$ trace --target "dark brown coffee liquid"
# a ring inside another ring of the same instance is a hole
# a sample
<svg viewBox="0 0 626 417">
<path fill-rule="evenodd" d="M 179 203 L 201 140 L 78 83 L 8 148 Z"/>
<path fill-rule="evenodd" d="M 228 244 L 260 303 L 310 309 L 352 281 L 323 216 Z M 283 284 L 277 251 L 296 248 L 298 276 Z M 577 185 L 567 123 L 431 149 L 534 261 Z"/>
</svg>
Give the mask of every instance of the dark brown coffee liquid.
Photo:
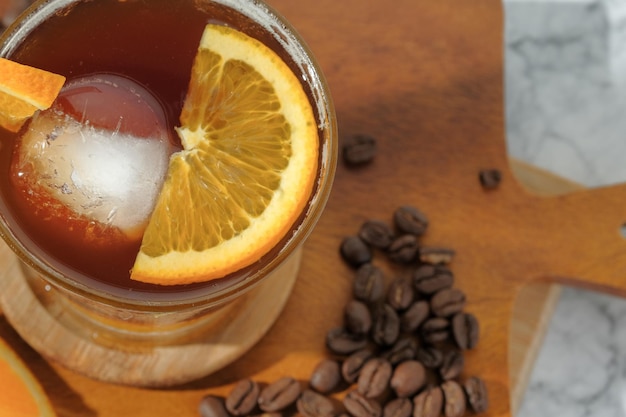
<svg viewBox="0 0 626 417">
<path fill-rule="evenodd" d="M 70 81 L 96 74 L 109 74 L 120 75 L 136 82 L 152 93 L 164 108 L 167 127 L 173 138 L 177 137 L 174 132 L 187 90 L 191 68 L 202 33 L 207 23 L 215 21 L 222 22 L 249 32 L 255 26 L 237 13 L 208 1 L 199 11 L 194 0 L 100 0 L 82 2 L 55 14 L 32 31 L 7 58 L 64 75 Z M 42 201 L 37 213 L 33 213 L 33 203 L 28 194 L 16 188 L 9 179 L 10 163 L 16 137 L 0 128 L 0 158 L 2 203 L 8 222 L 18 224 L 13 233 L 31 250 L 47 260 L 50 264 L 88 286 L 94 286 L 109 292 L 128 294 L 142 298 L 150 298 L 167 293 L 197 291 L 226 284 L 229 280 L 189 286 L 163 287 L 144 284 L 130 280 L 129 273 L 140 245 L 140 240 L 131 241 L 120 239 L 117 233 L 113 232 L 109 241 L 100 239 L 98 244 L 86 244 L 84 238 L 86 229 L 94 228 L 93 222 L 83 219 L 70 225 L 59 220 L 64 209 Z M 107 230 L 97 232 L 106 237 Z M 57 210 L 54 215 L 46 210 Z"/>
</svg>

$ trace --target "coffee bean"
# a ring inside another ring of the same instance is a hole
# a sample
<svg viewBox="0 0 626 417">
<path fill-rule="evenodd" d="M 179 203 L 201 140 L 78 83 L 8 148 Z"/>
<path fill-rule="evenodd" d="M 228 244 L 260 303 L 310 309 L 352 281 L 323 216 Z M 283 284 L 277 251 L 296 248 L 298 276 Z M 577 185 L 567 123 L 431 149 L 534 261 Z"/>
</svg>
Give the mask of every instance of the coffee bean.
<svg viewBox="0 0 626 417">
<path fill-rule="evenodd" d="M 444 380 L 448 380 L 456 378 L 460 375 L 463 370 L 464 366 L 464 358 L 463 354 L 459 351 L 455 350 L 451 350 L 444 353 L 442 362 L 441 366 L 439 370 L 441 378 Z"/>
<path fill-rule="evenodd" d="M 361 227 L 357 235 L 365 242 L 372 247 L 384 250 L 389 247 L 394 238 L 394 233 L 390 226 L 384 222 L 377 220 L 367 220 Z"/>
<path fill-rule="evenodd" d="M 440 387 L 429 387 L 413 398 L 413 417 L 439 417 L 443 409 L 443 401 L 444 403 L 443 393 Z"/>
<path fill-rule="evenodd" d="M 364 134 L 357 134 L 347 140 L 343 147 L 343 160 L 350 166 L 362 165 L 371 162 L 374 158 L 377 152 L 377 140 L 372 136 Z"/>
<path fill-rule="evenodd" d="M 397 398 L 390 401 L 384 406 L 383 411 L 383 417 L 411 417 L 413 405 L 411 400 L 407 398 Z"/>
<path fill-rule="evenodd" d="M 374 313 L 372 329 L 371 330 L 371 336 L 373 341 L 380 346 L 390 346 L 394 344 L 399 337 L 400 329 L 400 320 L 395 310 L 389 304 L 384 304 L 376 309 Z"/>
<path fill-rule="evenodd" d="M 446 248 L 427 247 L 423 247 L 419 249 L 419 259 L 421 262 L 436 265 L 448 264 L 452 262 L 455 252 L 454 250 Z"/>
<path fill-rule="evenodd" d="M 341 381 L 341 375 L 340 366 L 337 361 L 330 359 L 324 359 L 317 364 L 313 371 L 309 381 L 309 385 L 318 392 L 324 394 L 329 393 L 337 389 Z"/>
<path fill-rule="evenodd" d="M 379 402 L 375 400 L 367 398 L 356 390 L 348 392 L 343 400 L 343 404 L 346 410 L 354 417 L 382 417 L 382 408 Z"/>
<path fill-rule="evenodd" d="M 336 414 L 336 409 L 332 401 L 328 398 L 318 393 L 311 390 L 304 390 L 296 402 L 297 409 L 300 415 L 304 417 L 334 417 Z"/>
<path fill-rule="evenodd" d="M 420 236 L 424 234 L 428 226 L 428 219 L 424 213 L 415 207 L 409 206 L 402 206 L 395 210 L 393 215 L 394 223 L 399 230 L 405 233 Z"/>
<path fill-rule="evenodd" d="M 455 380 L 450 380 L 443 383 L 441 386 L 444 396 L 444 413 L 445 417 L 461 417 L 465 414 L 466 408 L 466 398 L 462 387 Z"/>
<path fill-rule="evenodd" d="M 362 368 L 357 381 L 357 391 L 367 398 L 376 398 L 380 396 L 386 391 L 389 386 L 389 382 L 393 371 L 391 364 L 386 360 L 382 358 L 372 358 L 367 361 Z"/>
<path fill-rule="evenodd" d="M 366 348 L 360 350 L 353 353 L 348 357 L 344 360 L 341 366 L 341 373 L 344 381 L 350 384 L 356 382 L 363 366 L 368 360 L 374 357 L 374 352 L 370 349 Z"/>
<path fill-rule="evenodd" d="M 468 402 L 470 406 L 475 413 L 482 413 L 488 410 L 489 404 L 487 389 L 486 385 L 482 379 L 478 377 L 472 377 L 465 381 L 464 385 L 464 389 L 467 396 Z"/>
<path fill-rule="evenodd" d="M 381 356 L 389 361 L 394 366 L 406 360 L 415 359 L 416 353 L 418 346 L 417 340 L 411 335 L 404 335 L 399 337 L 399 338 L 390 349 L 384 352 Z"/>
<path fill-rule="evenodd" d="M 413 274 L 413 285 L 418 292 L 423 294 L 430 295 L 435 293 L 443 289 L 452 287 L 454 281 L 454 277 L 451 271 L 445 267 L 426 264 L 418 267 Z"/>
<path fill-rule="evenodd" d="M 257 383 L 249 379 L 245 379 L 237 382 L 227 397 L 225 403 L 226 409 L 234 416 L 241 416 L 250 414 L 257 405 L 260 389 Z"/>
<path fill-rule="evenodd" d="M 301 391 L 300 383 L 291 377 L 283 377 L 264 388 L 261 392 L 258 399 L 258 404 L 261 409 L 266 412 L 275 412 L 283 410 L 295 403 L 300 395 Z"/>
<path fill-rule="evenodd" d="M 426 371 L 423 365 L 419 362 L 415 360 L 408 360 L 399 364 L 394 370 L 390 380 L 390 386 L 399 398 L 406 398 L 411 397 L 419 391 L 426 383 Z"/>
<path fill-rule="evenodd" d="M 357 300 L 352 300 L 347 303 L 344 309 L 344 324 L 346 329 L 353 334 L 366 334 L 370 331 L 372 324 L 372 317 L 369 309 L 365 303 Z"/>
<path fill-rule="evenodd" d="M 372 259 L 372 254 L 371 250 L 364 241 L 357 236 L 350 236 L 343 239 L 340 249 L 340 253 L 345 261 L 352 266 L 357 267 L 368 262 Z"/>
<path fill-rule="evenodd" d="M 402 313 L 400 317 L 401 329 L 403 332 L 412 333 L 416 331 L 430 315 L 430 306 L 428 302 L 424 300 L 413 302 L 406 311 Z"/>
<path fill-rule="evenodd" d="M 200 402 L 198 411 L 201 417 L 231 417 L 226 409 L 223 398 L 210 395 L 204 396 Z"/>
<path fill-rule="evenodd" d="M 393 280 L 389 287 L 387 294 L 387 303 L 397 311 L 402 311 L 407 309 L 413 301 L 415 296 L 413 287 L 411 281 L 404 277 L 400 277 Z"/>
<path fill-rule="evenodd" d="M 455 341 L 461 349 L 472 349 L 477 345 L 479 338 L 479 322 L 473 314 L 460 312 L 454 315 L 451 321 L 452 333 Z"/>
<path fill-rule="evenodd" d="M 388 248 L 387 251 L 389 259 L 397 263 L 407 264 L 412 262 L 415 260 L 419 250 L 419 245 L 416 235 L 404 234 L 394 239 Z"/>
<path fill-rule="evenodd" d="M 367 338 L 363 335 L 359 335 L 348 332 L 345 328 L 336 328 L 329 331 L 326 336 L 326 345 L 331 352 L 338 354 L 349 354 L 364 348 L 368 342 Z"/>
<path fill-rule="evenodd" d="M 449 337 L 450 330 L 449 327 L 450 325 L 448 320 L 444 318 L 438 317 L 434 317 L 436 318 L 431 318 L 424 322 L 421 328 L 420 332 L 423 340 L 428 343 L 435 344 L 446 341 Z"/>
<path fill-rule="evenodd" d="M 355 299 L 368 303 L 375 303 L 382 299 L 385 290 L 384 275 L 381 269 L 371 263 L 367 263 L 358 268 L 353 284 L 353 294 Z"/>
<path fill-rule="evenodd" d="M 448 317 L 462 311 L 466 304 L 466 298 L 464 293 L 460 290 L 456 288 L 447 288 L 449 289 L 444 289 L 436 293 L 431 300 L 431 310 L 433 314 L 439 317 Z"/>
<path fill-rule="evenodd" d="M 479 172 L 479 180 L 482 187 L 486 189 L 494 189 L 498 187 L 501 181 L 502 177 L 501 171 L 494 169 L 485 169 L 480 171 Z"/>
<path fill-rule="evenodd" d="M 425 346 L 419 348 L 416 352 L 416 360 L 420 361 L 426 368 L 433 369 L 439 368 L 443 362 L 443 352 L 433 347 Z"/>
</svg>

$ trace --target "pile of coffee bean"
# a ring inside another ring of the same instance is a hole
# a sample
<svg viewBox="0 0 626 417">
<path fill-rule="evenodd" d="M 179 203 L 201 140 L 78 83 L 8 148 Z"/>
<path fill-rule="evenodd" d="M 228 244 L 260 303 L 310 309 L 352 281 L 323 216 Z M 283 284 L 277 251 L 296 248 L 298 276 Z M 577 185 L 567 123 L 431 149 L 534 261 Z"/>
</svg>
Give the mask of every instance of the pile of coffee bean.
<svg viewBox="0 0 626 417">
<path fill-rule="evenodd" d="M 480 414 L 488 409 L 488 397 L 484 380 L 475 376 L 461 380 L 465 361 L 463 351 L 477 347 L 479 339 L 479 323 L 474 315 L 465 311 L 466 295 L 454 286 L 454 275 L 450 266 L 456 252 L 447 248 L 422 246 L 420 242 L 428 227 L 428 219 L 418 208 L 402 205 L 393 214 L 393 226 L 379 220 L 365 221 L 356 235 L 345 238 L 340 245 L 340 255 L 355 270 L 351 298 L 344 308 L 342 326 L 329 330 L 325 342 L 330 354 L 316 365 L 306 385 L 291 377 L 283 377 L 263 387 L 253 380 L 240 380 L 225 399 L 207 395 L 200 404 L 200 416 L 205 417 L 233 417 L 253 415 L 278 416 L 299 415 L 306 417 L 460 417 L 469 410 Z M 388 280 L 376 254 L 380 255 L 395 276 Z"/>
<path fill-rule="evenodd" d="M 327 348 L 339 358 L 341 379 L 351 386 L 342 404 L 349 414 L 357 417 L 439 417 L 459 417 L 465 415 L 467 409 L 479 414 L 488 408 L 487 389 L 482 379 L 474 376 L 461 381 L 465 361 L 463 351 L 477 347 L 479 339 L 479 323 L 474 315 L 465 311 L 466 297 L 462 290 L 454 287 L 454 274 L 450 266 L 456 252 L 450 248 L 423 246 L 419 240 L 428 230 L 429 220 L 423 212 L 412 206 L 402 206 L 394 211 L 392 225 L 380 220 L 369 220 L 363 223 L 356 235 L 345 238 L 342 242 L 340 252 L 344 260 L 355 269 L 352 299 L 345 305 L 343 326 L 329 331 L 326 340 Z M 388 284 L 382 267 L 377 262 L 381 253 L 394 275 Z M 310 383 L 318 392 L 331 391 L 330 386 L 317 387 L 311 383 L 322 377 L 316 376 L 317 368 Z M 329 381 L 334 381 L 335 377 L 327 377 Z"/>
</svg>

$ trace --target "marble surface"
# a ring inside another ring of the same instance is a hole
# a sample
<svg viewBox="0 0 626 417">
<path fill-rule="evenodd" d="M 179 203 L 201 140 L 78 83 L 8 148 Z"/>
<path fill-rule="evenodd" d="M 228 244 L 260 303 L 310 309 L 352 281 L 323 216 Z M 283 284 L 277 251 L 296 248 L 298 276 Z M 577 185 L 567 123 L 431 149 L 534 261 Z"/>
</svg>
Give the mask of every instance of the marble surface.
<svg viewBox="0 0 626 417">
<path fill-rule="evenodd" d="M 626 35 L 626 0 L 504 0 L 505 16 L 505 77 L 507 145 L 510 155 L 590 187 L 599 187 L 626 181 Z M 563 417 L 617 417 L 626 415 L 626 299 L 566 287 L 562 293 L 537 359 L 516 417 L 558 416 Z"/>
</svg>

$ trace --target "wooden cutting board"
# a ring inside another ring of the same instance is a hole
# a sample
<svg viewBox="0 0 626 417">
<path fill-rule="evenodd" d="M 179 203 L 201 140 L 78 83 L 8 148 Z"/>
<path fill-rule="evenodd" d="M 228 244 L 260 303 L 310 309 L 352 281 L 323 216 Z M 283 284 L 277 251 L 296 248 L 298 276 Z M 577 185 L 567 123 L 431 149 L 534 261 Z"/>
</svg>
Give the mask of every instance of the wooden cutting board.
<svg viewBox="0 0 626 417">
<path fill-rule="evenodd" d="M 196 416 L 199 399 L 207 393 L 225 394 L 236 380 L 248 376 L 268 383 L 287 373 L 307 381 L 314 364 L 326 355 L 323 340 L 327 329 L 340 324 L 342 307 L 349 297 L 352 272 L 338 257 L 338 244 L 343 237 L 355 233 L 366 218 L 388 220 L 393 210 L 402 203 L 416 205 L 429 215 L 432 224 L 423 243 L 453 247 L 457 252 L 452 268 L 469 301 L 467 308 L 481 320 L 482 338 L 478 348 L 467 354 L 467 375 L 480 374 L 487 382 L 491 398 L 490 416 L 511 416 L 510 391 L 519 396 L 519 382 L 524 380 L 539 332 L 547 319 L 540 309 L 549 310 L 558 291 L 545 283 L 568 283 L 624 295 L 626 287 L 626 243 L 619 231 L 626 218 L 622 204 L 626 199 L 626 189 L 623 185 L 549 196 L 553 191 L 570 191 L 570 185 L 557 180 L 544 187 L 550 178 L 521 166 L 520 171 L 539 179 L 538 194 L 529 192 L 515 177 L 506 154 L 503 107 L 503 15 L 501 0 L 398 0 L 392 3 L 381 0 L 302 0 L 270 0 L 272 4 L 297 27 L 321 63 L 335 100 L 341 141 L 355 133 L 370 133 L 379 139 L 379 153 L 373 164 L 355 171 L 340 165 L 327 210 L 305 246 L 300 276 L 283 314 L 264 339 L 237 362 L 196 382 L 163 391 L 117 386 L 90 380 L 46 362 L 19 340 L 5 322 L 0 322 L 2 335 L 10 340 L 39 376 L 61 416 Z M 498 190 L 484 191 L 476 178 L 482 168 L 497 168 L 503 172 L 503 180 Z M 523 292 L 524 300 L 512 322 L 514 301 L 521 289 L 532 283 L 543 283 Z M 510 334 L 515 339 L 511 368 L 509 364 Z M 511 384 L 508 369 L 517 379 Z"/>
</svg>

